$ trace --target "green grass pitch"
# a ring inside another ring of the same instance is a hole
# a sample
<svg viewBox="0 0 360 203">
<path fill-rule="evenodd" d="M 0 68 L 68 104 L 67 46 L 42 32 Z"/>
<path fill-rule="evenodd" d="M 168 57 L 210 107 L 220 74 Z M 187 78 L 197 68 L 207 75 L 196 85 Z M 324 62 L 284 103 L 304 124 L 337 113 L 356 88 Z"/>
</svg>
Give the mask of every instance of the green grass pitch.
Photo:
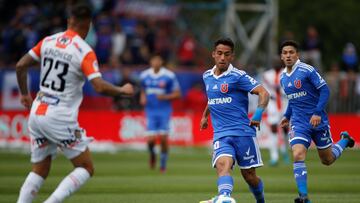
<svg viewBox="0 0 360 203">
<path fill-rule="evenodd" d="M 210 167 L 211 152 L 205 148 L 173 148 L 170 155 L 167 174 L 162 174 L 157 170 L 148 169 L 147 153 L 136 151 L 120 151 L 116 153 L 94 153 L 93 157 L 95 165 L 95 176 L 83 187 L 66 201 L 70 203 L 116 203 L 196 203 L 200 200 L 208 199 L 217 193 L 215 170 Z M 335 164 L 329 167 L 321 164 L 315 150 L 310 150 L 306 164 L 308 168 L 310 199 L 315 203 L 360 203 L 360 150 L 347 150 Z M 0 203 L 16 202 L 19 189 L 31 167 L 29 160 L 29 155 L 1 150 L 0 155 Z M 267 151 L 263 149 L 263 159 L 266 165 L 257 170 L 258 175 L 262 177 L 265 185 L 265 194 L 267 202 L 274 203 L 291 203 L 297 195 L 292 173 L 292 165 L 286 165 L 282 163 L 276 167 L 267 166 L 268 155 Z M 71 164 L 65 159 L 63 155 L 59 155 L 54 161 L 50 175 L 41 189 L 35 202 L 43 202 L 61 180 L 72 168 Z M 240 174 L 239 169 L 235 168 L 233 172 L 235 183 L 233 195 L 238 203 L 255 202 Z"/>
</svg>

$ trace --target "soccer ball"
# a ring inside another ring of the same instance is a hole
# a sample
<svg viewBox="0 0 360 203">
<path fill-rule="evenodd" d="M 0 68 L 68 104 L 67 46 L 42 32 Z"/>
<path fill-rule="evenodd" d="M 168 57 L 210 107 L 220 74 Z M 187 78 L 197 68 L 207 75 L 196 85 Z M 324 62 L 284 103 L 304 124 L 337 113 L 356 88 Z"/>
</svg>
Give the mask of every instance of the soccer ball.
<svg viewBox="0 0 360 203">
<path fill-rule="evenodd" d="M 220 195 L 216 198 L 215 198 L 213 203 L 236 203 L 235 199 L 232 198 L 232 197 L 224 195 Z"/>
</svg>

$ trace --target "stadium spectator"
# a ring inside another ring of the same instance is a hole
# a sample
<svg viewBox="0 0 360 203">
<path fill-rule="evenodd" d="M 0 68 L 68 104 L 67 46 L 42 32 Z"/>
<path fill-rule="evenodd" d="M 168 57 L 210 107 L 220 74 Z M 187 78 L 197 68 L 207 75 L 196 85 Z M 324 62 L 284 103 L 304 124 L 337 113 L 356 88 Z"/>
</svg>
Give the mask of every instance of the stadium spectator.
<svg viewBox="0 0 360 203">
<path fill-rule="evenodd" d="M 290 129 L 290 143 L 293 155 L 293 171 L 299 195 L 295 200 L 295 203 L 306 203 L 310 202 L 308 197 L 307 178 L 307 168 L 305 162 L 308 148 L 313 140 L 315 144 L 321 161 L 325 165 L 332 165 L 340 156 L 345 148 L 354 146 L 354 139 L 346 132 L 340 132 L 341 139 L 337 143 L 333 143 L 330 131 L 329 122 L 325 109 L 326 105 L 328 101 L 330 92 L 325 80 L 321 76 L 315 68 L 310 65 L 300 61 L 298 52 L 299 46 L 296 41 L 285 41 L 281 46 L 281 59 L 285 65 L 285 70 L 281 76 L 281 85 L 289 101 L 287 109 L 281 122 L 281 126 Z"/>
<path fill-rule="evenodd" d="M 79 4 L 72 8 L 68 20 L 68 28 L 65 32 L 61 32 L 47 37 L 42 40 L 18 61 L 16 67 L 17 79 L 21 94 L 21 102 L 25 107 L 31 108 L 28 125 L 30 133 L 32 171 L 28 175 L 20 190 L 17 203 L 25 203 L 32 202 L 49 173 L 52 159 L 56 155 L 58 146 L 63 152 L 65 156 L 72 162 L 74 169 L 69 175 L 65 177 L 55 190 L 44 203 L 62 202 L 84 184 L 93 174 L 94 170 L 89 150 L 87 146 L 93 139 L 86 137 L 84 129 L 80 128 L 77 120 L 79 108 L 82 98 L 82 87 L 84 83 L 84 78 L 79 76 L 85 75 L 96 91 L 111 96 L 122 94 L 133 94 L 133 87 L 129 84 L 119 87 L 114 86 L 102 79 L 98 68 L 96 55 L 84 40 L 89 30 L 92 15 L 91 10 L 88 6 Z M 27 86 L 27 69 L 41 61 L 42 72 L 47 74 L 41 74 L 40 90 L 35 100 L 32 99 Z"/>
<path fill-rule="evenodd" d="M 143 54 L 149 53 L 148 52 L 148 51 L 143 49 L 148 49 L 145 42 L 146 32 L 145 25 L 142 23 L 138 23 L 135 28 L 135 32 L 131 35 L 129 36 L 128 45 L 129 48 L 131 52 L 132 59 L 132 63 L 135 64 L 146 64 L 148 63 L 147 58 L 148 60 L 148 56 Z"/>
<path fill-rule="evenodd" d="M 155 52 L 160 54 L 166 61 L 170 61 L 172 54 L 174 50 L 172 49 L 174 48 L 170 32 L 169 27 L 165 24 L 161 26 L 160 26 L 157 32 L 156 31 L 155 42 Z"/>
<path fill-rule="evenodd" d="M 341 69 L 344 73 L 345 77 L 343 77 L 341 85 L 341 89 L 340 100 L 342 102 L 341 109 L 342 112 L 351 112 L 355 111 L 357 99 L 354 95 L 356 95 L 357 78 L 356 73 L 357 75 L 359 65 L 359 61 L 357 53 L 356 48 L 353 43 L 348 42 L 345 46 L 342 53 L 341 60 Z"/>
<path fill-rule="evenodd" d="M 98 59 L 100 64 L 108 64 L 111 53 L 112 47 L 112 20 L 110 16 L 106 13 L 103 13 L 98 16 L 97 17 L 95 26 L 97 31 L 97 41 L 95 49 L 96 55 L 97 53 Z"/>
<path fill-rule="evenodd" d="M 341 86 L 344 76 L 345 78 L 345 73 L 341 72 L 340 73 L 340 68 L 338 63 L 337 62 L 333 62 L 330 67 L 330 70 L 325 74 L 325 78 L 329 87 L 330 90 L 332 91 L 329 98 L 329 101 L 331 101 L 328 105 L 328 111 L 333 113 L 337 113 L 340 112 L 341 105 L 343 105 L 339 99 L 340 98 Z"/>
<path fill-rule="evenodd" d="M 240 167 L 242 176 L 247 183 L 257 202 L 258 203 L 265 203 L 263 182 L 256 174 L 256 168 L 263 165 L 259 148 L 256 137 L 256 131 L 255 127 L 259 127 L 263 112 L 268 104 L 269 98 L 269 94 L 263 86 L 245 72 L 234 67 L 231 63 L 234 58 L 234 44 L 232 40 L 228 38 L 221 38 L 214 43 L 214 48 L 212 55 L 215 62 L 215 66 L 204 73 L 203 78 L 206 88 L 208 103 L 203 113 L 200 124 L 200 129 L 206 129 L 208 125 L 209 114 L 211 114 L 211 119 L 214 131 L 213 146 L 213 155 L 212 166 L 216 168 L 218 178 L 217 182 L 218 190 L 218 195 L 211 200 L 201 201 L 201 203 L 215 202 L 219 197 L 229 199 L 230 201 L 234 183 L 231 174 L 232 168 L 236 161 Z M 248 117 L 248 93 L 259 95 L 258 106 L 250 121 Z"/>
<path fill-rule="evenodd" d="M 180 39 L 180 43 L 178 49 L 177 57 L 179 61 L 179 65 L 187 66 L 191 66 L 190 67 L 195 65 L 195 59 L 196 43 L 195 38 L 194 38 L 192 33 L 188 30 L 186 32 L 185 30 L 184 36 Z"/>
<path fill-rule="evenodd" d="M 198 82 L 195 82 L 192 86 L 187 92 L 184 98 L 183 104 L 184 102 L 184 107 L 187 111 L 188 110 L 195 112 L 198 112 L 203 111 L 203 110 L 206 106 L 207 101 L 207 97 L 203 87 L 203 84 Z"/>
<path fill-rule="evenodd" d="M 304 62 L 308 63 L 316 68 L 320 71 L 323 71 L 321 66 L 322 64 L 321 58 L 322 56 L 322 51 L 323 45 L 321 39 L 317 30 L 316 27 L 311 25 L 307 27 L 306 35 L 303 41 L 302 46 L 302 50 L 301 57 Z"/>
<path fill-rule="evenodd" d="M 349 42 L 349 43 L 346 44 L 343 50 L 341 60 L 341 66 L 342 70 L 348 72 L 352 71 L 353 72 L 357 72 L 358 70 L 359 65 L 359 61 L 357 53 L 356 48 L 354 45 L 354 44 Z"/>
<path fill-rule="evenodd" d="M 114 28 L 114 32 L 112 34 L 112 39 L 111 60 L 112 61 L 111 66 L 114 67 L 119 67 L 120 62 L 120 58 L 124 51 L 126 46 L 126 35 L 122 30 L 121 26 L 119 23 L 115 22 Z"/>
</svg>

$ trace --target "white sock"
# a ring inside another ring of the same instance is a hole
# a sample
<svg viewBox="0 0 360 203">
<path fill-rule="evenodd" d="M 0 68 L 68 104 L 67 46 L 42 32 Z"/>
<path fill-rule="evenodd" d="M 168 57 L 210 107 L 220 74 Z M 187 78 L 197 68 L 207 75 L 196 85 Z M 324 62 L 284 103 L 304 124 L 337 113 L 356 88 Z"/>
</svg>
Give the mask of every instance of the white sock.
<svg viewBox="0 0 360 203">
<path fill-rule="evenodd" d="M 277 144 L 277 134 L 270 132 L 270 144 L 269 148 L 270 154 L 270 159 L 273 161 L 278 161 L 279 157 L 278 149 Z"/>
<path fill-rule="evenodd" d="M 280 152 L 283 154 L 289 153 L 287 151 L 286 139 L 285 141 L 281 143 L 280 148 Z"/>
<path fill-rule="evenodd" d="M 68 176 L 66 176 L 51 195 L 44 203 L 60 203 L 64 201 L 64 199 L 68 197 L 80 188 L 90 177 L 90 176 L 89 172 L 85 169 L 81 167 L 78 167 L 73 170 Z"/>
<path fill-rule="evenodd" d="M 39 175 L 33 172 L 30 172 L 24 182 L 20 190 L 20 193 L 18 198 L 17 203 L 31 203 L 32 201 L 36 196 L 38 192 L 44 181 L 44 179 Z"/>
</svg>

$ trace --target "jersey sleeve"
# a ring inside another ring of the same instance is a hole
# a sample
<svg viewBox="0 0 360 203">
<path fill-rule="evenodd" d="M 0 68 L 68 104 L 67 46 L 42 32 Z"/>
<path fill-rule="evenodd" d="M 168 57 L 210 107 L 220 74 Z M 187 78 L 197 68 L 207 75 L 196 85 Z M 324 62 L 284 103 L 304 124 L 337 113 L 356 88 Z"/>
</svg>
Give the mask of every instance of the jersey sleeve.
<svg viewBox="0 0 360 203">
<path fill-rule="evenodd" d="M 240 76 L 238 80 L 238 86 L 240 89 L 241 90 L 245 91 L 250 92 L 258 86 L 261 84 L 256 80 L 247 74 L 243 74 L 245 75 Z"/>
<path fill-rule="evenodd" d="M 141 88 L 145 89 L 146 87 L 145 82 L 146 74 L 144 70 L 142 73 L 141 71 L 140 78 L 140 84 Z"/>
<path fill-rule="evenodd" d="M 180 89 L 180 87 L 179 83 L 175 74 L 174 74 L 172 78 L 171 77 L 170 89 L 172 92 Z"/>
<path fill-rule="evenodd" d="M 310 82 L 318 89 L 323 86 L 326 85 L 326 82 L 316 70 L 315 70 L 311 72 L 310 71 L 309 76 Z"/>
<path fill-rule="evenodd" d="M 30 49 L 28 53 L 34 60 L 39 61 L 40 61 L 41 55 L 41 49 L 43 42 L 43 40 L 39 41 L 32 49 Z"/>
<path fill-rule="evenodd" d="M 101 73 L 99 71 L 98 61 L 97 60 L 94 51 L 90 51 L 83 59 L 81 65 L 81 67 L 82 71 L 89 81 L 97 77 L 101 77 Z"/>
</svg>

